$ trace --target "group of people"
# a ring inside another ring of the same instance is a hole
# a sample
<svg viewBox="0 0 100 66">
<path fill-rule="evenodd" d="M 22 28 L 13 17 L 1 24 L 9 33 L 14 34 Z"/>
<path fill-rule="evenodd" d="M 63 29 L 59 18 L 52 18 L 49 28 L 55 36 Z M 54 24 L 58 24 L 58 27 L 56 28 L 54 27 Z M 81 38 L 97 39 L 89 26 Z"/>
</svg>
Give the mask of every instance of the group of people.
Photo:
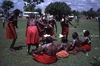
<svg viewBox="0 0 100 66">
<path fill-rule="evenodd" d="M 56 31 L 57 33 L 57 29 L 56 20 L 54 19 L 46 19 L 45 15 L 40 18 L 35 18 L 35 15 L 31 14 L 30 15 L 27 19 L 27 24 L 25 38 L 26 36 L 26 43 L 28 46 L 28 51 L 27 53 L 32 55 L 35 58 L 33 59 L 44 64 L 49 64 L 57 61 L 58 58 L 66 57 L 70 55 L 68 54 L 75 54 L 80 51 L 83 51 L 84 53 L 91 50 L 91 40 L 89 36 L 90 34 L 90 33 L 87 29 L 84 33 L 84 40 L 82 41 L 79 39 L 78 34 L 79 33 L 75 32 L 72 35 L 73 41 L 70 45 L 70 43 L 68 43 L 68 39 L 67 36 L 68 38 L 69 28 L 69 24 L 70 24 L 74 27 L 76 28 L 77 27 L 70 23 L 71 19 L 68 19 L 68 17 L 64 16 L 61 21 L 61 26 L 62 30 L 61 33 L 63 36 L 61 39 L 61 44 L 55 44 L 53 41 L 54 36 Z M 15 43 L 17 38 L 17 34 L 15 28 L 18 28 L 17 24 L 18 20 L 18 16 L 20 12 L 20 10 L 16 9 L 9 17 L 7 20 L 8 23 L 6 27 L 6 38 L 10 39 L 14 39 L 13 40 L 11 44 L 10 49 L 11 51 L 15 51 L 14 46 Z M 36 46 L 35 52 L 30 50 L 32 45 Z M 43 44 L 39 47 L 40 41 L 40 37 L 42 37 Z"/>
<path fill-rule="evenodd" d="M 84 37 L 82 40 L 80 40 L 77 32 L 74 32 L 72 35 L 73 41 L 69 43 L 66 39 L 66 38 L 63 34 L 63 37 L 61 37 L 61 43 L 59 44 L 54 43 L 52 37 L 51 36 L 47 36 L 45 40 L 46 42 L 46 43 L 42 45 L 38 48 L 36 49 L 38 50 L 32 51 L 32 55 L 34 58 L 33 59 L 41 63 L 46 64 L 54 63 L 55 62 L 59 59 L 68 57 L 70 54 L 74 54 L 74 55 L 80 52 L 82 52 L 86 53 L 91 50 L 91 39 L 89 35 L 90 35 L 90 32 L 87 30 L 86 29 L 83 33 Z"/>
</svg>

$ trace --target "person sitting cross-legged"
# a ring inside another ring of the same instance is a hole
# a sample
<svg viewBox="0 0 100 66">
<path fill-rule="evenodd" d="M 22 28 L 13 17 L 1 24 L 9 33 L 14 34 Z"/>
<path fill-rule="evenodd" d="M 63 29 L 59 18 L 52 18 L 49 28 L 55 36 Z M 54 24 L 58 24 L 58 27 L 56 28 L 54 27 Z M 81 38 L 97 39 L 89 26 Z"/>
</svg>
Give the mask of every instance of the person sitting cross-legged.
<svg viewBox="0 0 100 66">
<path fill-rule="evenodd" d="M 33 59 L 41 63 L 46 64 L 50 64 L 56 62 L 57 60 L 56 54 L 57 50 L 57 46 L 53 43 L 53 39 L 50 37 L 46 37 L 46 43 L 41 46 L 35 51 L 34 51 L 32 55 L 33 55 L 34 58 Z"/>
<path fill-rule="evenodd" d="M 91 50 L 91 39 L 89 35 L 90 35 L 90 32 L 87 30 L 86 30 L 82 33 L 84 33 L 84 38 L 85 39 L 81 40 L 81 44 L 80 46 L 81 52 L 82 50 L 85 54 L 86 52 Z"/>
<path fill-rule="evenodd" d="M 75 54 L 79 52 L 80 50 L 79 46 L 80 48 L 80 41 L 78 35 L 77 31 L 76 33 L 75 31 L 72 35 L 73 41 L 71 45 L 68 49 L 69 53 L 71 54 Z"/>
</svg>

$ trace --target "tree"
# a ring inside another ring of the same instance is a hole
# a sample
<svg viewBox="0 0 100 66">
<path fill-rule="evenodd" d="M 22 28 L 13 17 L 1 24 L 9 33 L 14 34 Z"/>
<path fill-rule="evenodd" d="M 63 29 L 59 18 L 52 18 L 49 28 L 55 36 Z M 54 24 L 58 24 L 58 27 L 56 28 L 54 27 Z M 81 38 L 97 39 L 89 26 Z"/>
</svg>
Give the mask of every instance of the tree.
<svg viewBox="0 0 100 66">
<path fill-rule="evenodd" d="M 29 3 L 32 3 L 39 4 L 45 1 L 43 0 L 23 0 Z"/>
<path fill-rule="evenodd" d="M 98 8 L 97 11 L 97 16 L 100 16 L 100 8 Z"/>
<path fill-rule="evenodd" d="M 36 5 L 41 3 L 45 1 L 43 0 L 23 0 L 29 3 L 28 5 L 23 8 L 27 11 L 33 11 Z M 32 9 L 32 7 L 33 7 L 33 8 Z"/>
<path fill-rule="evenodd" d="M 42 10 L 39 8 L 35 9 L 36 12 L 39 12 L 40 15 L 42 15 Z"/>
<path fill-rule="evenodd" d="M 58 16 L 59 19 L 60 17 L 61 19 L 62 15 L 67 15 L 71 14 L 71 9 L 66 3 L 62 2 L 53 2 L 55 3 L 50 3 L 45 9 L 45 13 L 48 13 L 55 16 Z"/>
<path fill-rule="evenodd" d="M 78 16 L 79 14 L 79 12 L 75 10 L 73 10 L 72 13 L 73 15 Z"/>
<path fill-rule="evenodd" d="M 33 4 L 31 5 L 30 5 L 24 9 L 26 10 L 24 11 L 34 11 L 35 5 Z"/>
<path fill-rule="evenodd" d="M 90 8 L 88 12 L 87 10 L 87 13 L 90 20 L 92 16 L 93 19 L 96 15 L 96 12 L 92 9 L 94 8 Z"/>
<path fill-rule="evenodd" d="M 9 12 L 8 12 L 12 7 L 13 9 L 14 5 L 12 1 L 3 1 L 2 6 L 1 4 L 1 8 L 5 9 L 4 10 L 4 14 L 6 14 L 6 17 L 7 15 Z"/>
</svg>

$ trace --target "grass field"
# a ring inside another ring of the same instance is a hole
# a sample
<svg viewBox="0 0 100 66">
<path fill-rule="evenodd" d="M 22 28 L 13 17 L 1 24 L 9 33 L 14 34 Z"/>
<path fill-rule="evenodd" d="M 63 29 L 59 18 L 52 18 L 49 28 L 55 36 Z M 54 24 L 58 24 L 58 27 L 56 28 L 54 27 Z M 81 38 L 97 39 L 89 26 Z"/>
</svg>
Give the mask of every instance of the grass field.
<svg viewBox="0 0 100 66">
<path fill-rule="evenodd" d="M 15 51 L 17 52 L 11 52 L 9 49 L 10 45 L 12 41 L 13 40 L 9 40 L 5 38 L 5 32 L 6 34 L 5 28 L 2 28 L 2 23 L 0 19 L 0 66 L 100 66 L 100 39 L 98 35 L 99 34 L 98 29 L 99 31 L 98 26 L 98 22 L 97 22 L 93 20 L 86 20 L 82 18 L 81 17 L 80 22 L 78 26 L 74 21 L 72 23 L 78 27 L 76 28 L 72 28 L 74 27 L 70 26 L 70 30 L 68 38 L 69 42 L 73 41 L 72 40 L 71 34 L 76 31 L 79 35 L 80 39 L 82 39 L 83 35 L 82 36 L 82 31 L 85 29 L 89 30 L 91 33 L 92 44 L 92 48 L 91 51 L 90 51 L 88 56 L 87 56 L 83 53 L 81 52 L 75 55 L 71 55 L 67 58 L 61 59 L 59 60 L 55 63 L 47 65 L 42 64 L 37 62 L 32 59 L 33 57 L 29 55 L 27 55 L 27 47 L 25 43 L 25 36 L 26 24 L 26 20 L 19 20 L 18 24 L 19 28 L 17 29 L 16 29 L 18 36 L 18 38 L 16 42 L 15 47 L 22 46 L 22 49 L 20 50 Z M 60 40 L 58 36 L 61 32 L 61 28 L 59 22 L 57 22 L 58 31 L 56 35 L 57 37 L 56 36 L 56 41 L 53 41 L 57 44 L 60 43 Z"/>
</svg>

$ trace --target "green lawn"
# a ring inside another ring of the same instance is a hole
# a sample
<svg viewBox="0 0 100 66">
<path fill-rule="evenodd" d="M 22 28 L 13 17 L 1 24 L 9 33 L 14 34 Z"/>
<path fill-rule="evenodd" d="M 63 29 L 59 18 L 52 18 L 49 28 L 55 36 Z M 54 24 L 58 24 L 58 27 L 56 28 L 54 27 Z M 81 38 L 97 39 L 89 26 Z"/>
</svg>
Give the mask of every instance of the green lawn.
<svg viewBox="0 0 100 66">
<path fill-rule="evenodd" d="M 92 45 L 92 49 L 89 53 L 89 56 L 87 56 L 83 53 L 81 52 L 76 55 L 71 55 L 67 58 L 61 59 L 57 61 L 58 62 L 52 64 L 46 65 L 45 66 L 100 66 L 100 38 L 98 36 L 99 32 L 97 31 L 99 30 L 98 27 L 98 22 L 97 22 L 93 20 L 86 20 L 82 18 L 81 20 L 80 18 L 80 22 L 78 26 L 74 21 L 72 23 L 77 26 L 77 28 L 73 28 L 70 24 L 70 30 L 68 38 L 69 42 L 73 41 L 72 40 L 71 34 L 76 31 L 79 35 L 80 39 L 82 39 L 83 35 L 82 36 L 82 31 L 85 29 L 89 30 L 91 33 Z M 21 46 L 23 46 L 21 50 L 17 50 L 16 52 L 11 52 L 9 49 L 10 45 L 12 41 L 13 40 L 9 40 L 5 38 L 5 28 L 2 28 L 2 23 L 0 19 L 0 66 L 43 66 L 45 65 L 40 63 L 39 63 L 35 61 L 32 59 L 33 57 L 29 55 L 27 55 L 27 47 L 25 43 L 25 36 L 26 24 L 26 20 L 19 20 L 18 24 L 19 28 L 17 30 L 18 38 L 15 45 L 16 47 Z M 56 36 L 57 36 L 56 39 L 56 41 L 53 41 L 57 44 L 60 43 L 60 40 L 58 36 L 61 32 L 61 28 L 59 22 L 57 22 L 58 32 Z M 94 57 L 96 58 L 93 58 Z"/>
</svg>

